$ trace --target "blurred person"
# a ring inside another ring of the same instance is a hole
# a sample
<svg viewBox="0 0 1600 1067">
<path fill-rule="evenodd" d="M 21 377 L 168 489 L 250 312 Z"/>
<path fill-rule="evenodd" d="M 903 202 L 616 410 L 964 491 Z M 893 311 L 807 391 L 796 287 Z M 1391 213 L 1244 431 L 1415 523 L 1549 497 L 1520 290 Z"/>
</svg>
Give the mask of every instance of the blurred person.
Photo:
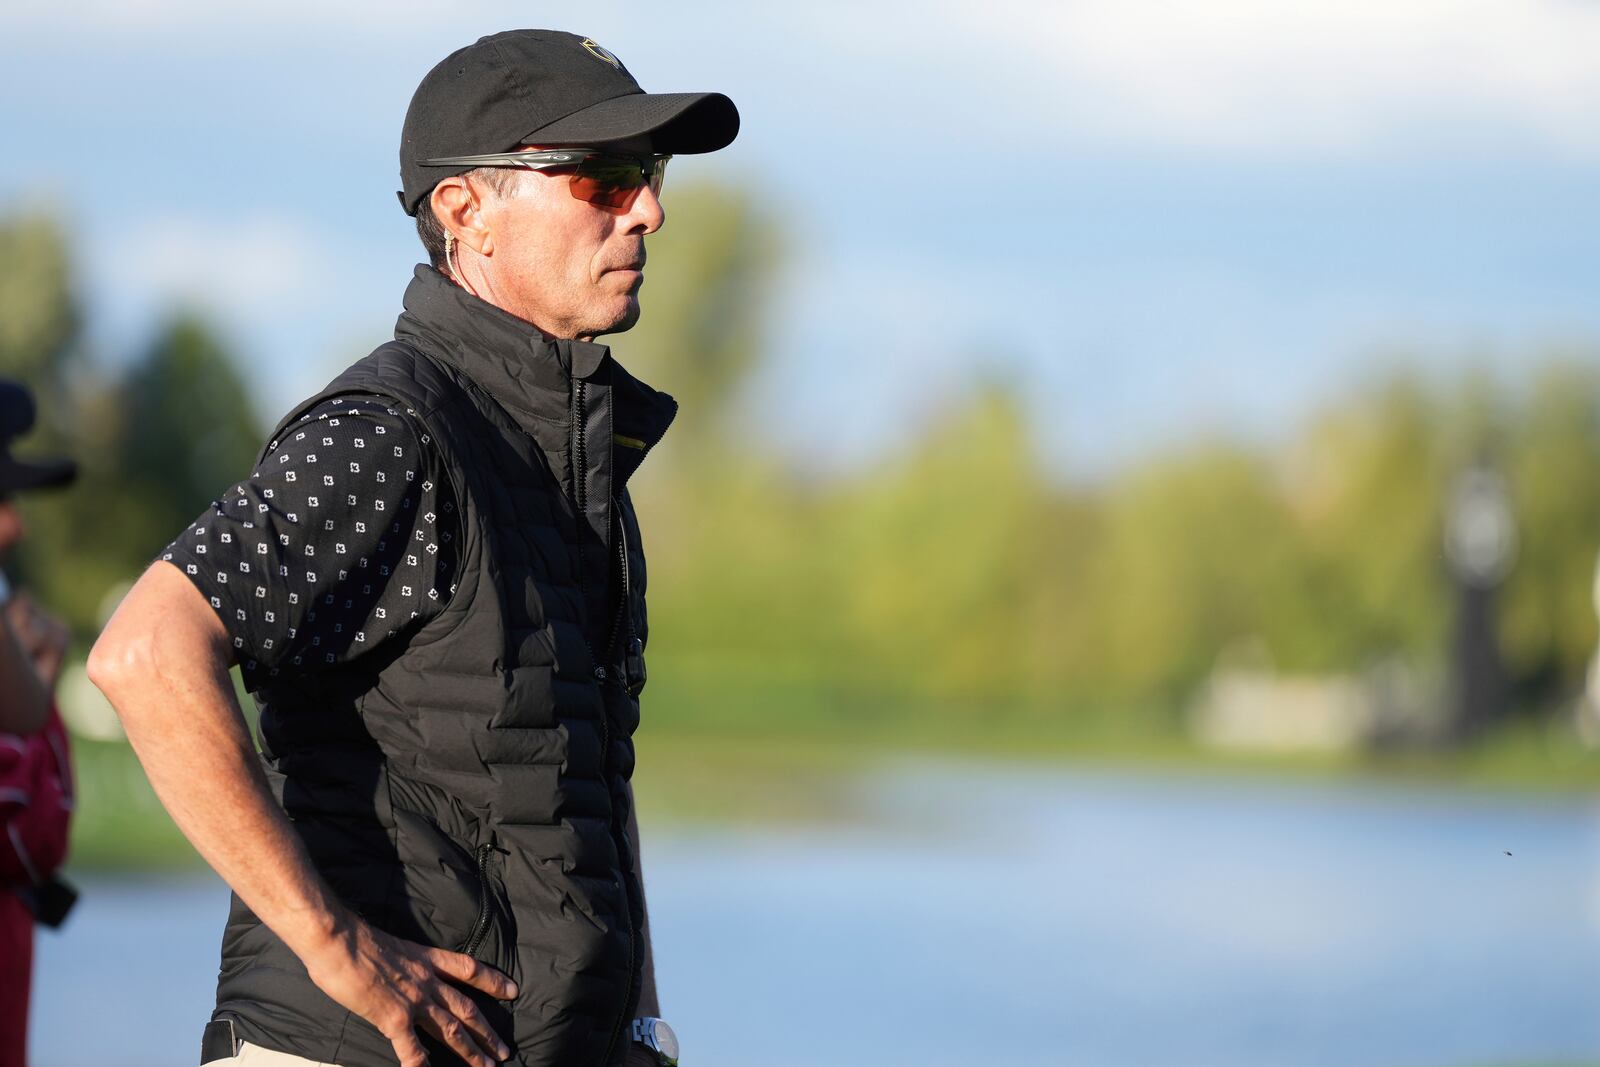
<svg viewBox="0 0 1600 1067">
<path fill-rule="evenodd" d="M 34 733 L 45 723 L 50 707 L 50 694 L 35 668 L 33 657 L 10 623 L 8 613 L 0 611 L 0 735 L 26 736 Z M 19 522 L 12 504 L 0 502 L 0 543 L 8 539 L 7 528 Z M 9 601 L 9 582 L 0 574 L 0 600 Z"/>
<path fill-rule="evenodd" d="M 0 604 L 8 607 L 0 615 L 0 733 L 30 735 L 43 726 L 49 714 L 53 681 L 65 648 L 65 628 L 38 610 L 26 596 L 12 597 L 7 575 L 0 570 Z M 21 541 L 26 528 L 12 498 L 16 491 L 65 485 L 75 477 L 76 467 L 70 460 L 58 459 L 30 462 L 12 457 L 9 444 L 32 428 L 37 413 L 31 393 L 20 383 L 0 378 L 0 562 Z"/>
<path fill-rule="evenodd" d="M 0 838 L 0 1067 L 21 1067 L 25 1064 L 34 924 L 60 925 L 76 894 L 54 874 L 66 857 L 73 792 L 67 736 L 52 697 L 69 641 L 69 628 L 40 609 L 27 593 L 13 590 L 4 572 L 0 570 L 0 822 L 4 822 Z M 36 409 L 31 394 L 19 383 L 0 379 L 0 561 L 6 560 L 25 535 L 25 526 L 12 495 L 20 491 L 67 485 L 77 469 L 71 460 L 22 461 L 11 455 L 10 442 L 33 427 Z"/>
<path fill-rule="evenodd" d="M 676 415 L 675 401 L 631 377 L 596 338 L 637 322 L 647 237 L 662 226 L 661 179 L 669 153 L 715 152 L 736 136 L 738 111 L 721 93 L 645 94 L 617 57 L 588 37 L 524 29 L 486 37 L 439 62 L 414 93 L 401 133 L 401 201 L 430 257 L 411 280 L 394 336 L 282 419 L 253 471 L 170 544 L 125 598 L 91 654 L 90 675 L 115 705 L 154 786 L 181 829 L 234 890 L 215 1009 L 202 1037 L 202 1062 L 375 1065 L 506 1061 L 533 1067 L 675 1062 L 676 1038 L 658 1018 L 631 785 L 646 636 L 643 550 L 626 484 Z M 255 752 L 226 672 L 236 662 L 261 709 L 262 755 Z"/>
</svg>

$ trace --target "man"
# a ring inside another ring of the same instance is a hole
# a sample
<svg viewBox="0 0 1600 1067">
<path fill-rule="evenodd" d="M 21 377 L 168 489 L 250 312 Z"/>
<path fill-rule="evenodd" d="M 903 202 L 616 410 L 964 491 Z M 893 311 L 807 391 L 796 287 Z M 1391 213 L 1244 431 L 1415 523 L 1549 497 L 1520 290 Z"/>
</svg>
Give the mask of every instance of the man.
<svg viewBox="0 0 1600 1067">
<path fill-rule="evenodd" d="M 12 597 L 7 575 L 0 573 L 0 639 L 0 733 L 28 735 L 44 726 L 50 713 L 53 684 L 65 651 L 68 632 L 63 625 L 38 610 L 27 596 Z M 67 459 L 19 460 L 11 455 L 10 443 L 32 428 L 37 414 L 32 394 L 21 383 L 0 378 L 0 559 L 6 556 L 23 539 L 25 528 L 12 496 L 19 491 L 67 486 L 76 476 L 76 464 Z"/>
<path fill-rule="evenodd" d="M 34 927 L 37 922 L 58 926 L 76 895 L 53 874 L 65 859 L 73 794 L 67 736 L 52 699 L 69 639 L 67 626 L 42 611 L 26 592 L 14 592 L 4 572 L 0 572 L 0 1067 L 21 1067 L 25 1065 Z M 16 492 L 64 486 L 74 479 L 77 467 L 70 459 L 20 460 L 11 455 L 10 442 L 28 431 L 36 420 L 33 396 L 19 383 L 0 379 L 0 558 L 8 557 L 25 536 L 26 528 L 13 498 Z"/>
<path fill-rule="evenodd" d="M 666 155 L 724 148 L 737 133 L 738 113 L 722 94 L 645 94 L 615 56 L 587 37 L 531 30 L 496 34 L 450 55 L 423 78 L 404 120 L 400 198 L 431 255 L 409 286 L 395 336 L 281 421 L 255 470 L 178 538 L 132 589 L 90 655 L 90 675 L 113 702 L 159 796 L 198 850 L 234 889 L 213 1021 L 204 1034 L 202 1062 L 368 1065 L 508 1062 L 535 1067 L 668 1062 L 677 1050 L 655 1007 L 630 784 L 646 634 L 643 553 L 626 483 L 675 415 L 676 403 L 628 375 L 596 339 L 637 321 L 646 238 L 665 221 L 658 196 Z M 262 760 L 256 759 L 226 672 L 237 660 L 261 709 Z"/>
</svg>

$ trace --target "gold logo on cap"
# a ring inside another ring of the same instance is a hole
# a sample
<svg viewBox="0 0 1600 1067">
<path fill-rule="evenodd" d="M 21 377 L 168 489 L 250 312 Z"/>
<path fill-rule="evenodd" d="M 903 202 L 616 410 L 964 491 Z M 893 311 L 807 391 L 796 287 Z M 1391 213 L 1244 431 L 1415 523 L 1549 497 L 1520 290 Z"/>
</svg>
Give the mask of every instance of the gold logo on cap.
<svg viewBox="0 0 1600 1067">
<path fill-rule="evenodd" d="M 580 44 L 591 54 L 619 70 L 624 69 L 619 59 L 607 49 L 601 46 L 591 38 L 584 38 Z"/>
</svg>

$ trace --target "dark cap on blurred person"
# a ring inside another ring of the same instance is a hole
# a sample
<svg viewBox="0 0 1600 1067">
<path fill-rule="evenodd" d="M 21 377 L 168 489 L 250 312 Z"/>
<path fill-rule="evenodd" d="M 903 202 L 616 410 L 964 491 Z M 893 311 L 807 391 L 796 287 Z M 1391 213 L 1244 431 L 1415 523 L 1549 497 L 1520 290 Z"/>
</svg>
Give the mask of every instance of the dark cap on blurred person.
<svg viewBox="0 0 1600 1067">
<path fill-rule="evenodd" d="M 36 417 L 36 405 L 30 392 L 20 382 L 0 378 L 0 499 L 22 490 L 59 487 L 74 481 L 77 471 L 76 462 L 65 458 L 41 458 L 30 461 L 20 460 L 11 454 L 12 441 L 32 428 Z"/>
<path fill-rule="evenodd" d="M 490 35 L 450 54 L 423 77 L 405 117 L 400 154 L 402 189 L 397 195 L 409 216 L 441 179 L 473 169 L 467 166 L 423 166 L 422 160 L 509 151 L 526 144 L 597 147 L 649 137 L 651 151 L 667 154 L 692 154 L 716 151 L 731 143 L 739 129 L 739 115 L 730 98 L 718 92 L 646 94 L 616 56 L 590 38 L 555 30 L 524 29 Z"/>
</svg>

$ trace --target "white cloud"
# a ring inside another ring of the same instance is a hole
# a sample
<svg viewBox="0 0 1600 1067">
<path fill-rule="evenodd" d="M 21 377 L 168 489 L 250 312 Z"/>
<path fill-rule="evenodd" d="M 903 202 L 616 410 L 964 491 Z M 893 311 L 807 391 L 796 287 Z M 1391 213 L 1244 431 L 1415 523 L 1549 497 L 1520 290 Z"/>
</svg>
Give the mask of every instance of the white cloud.
<svg viewBox="0 0 1600 1067">
<path fill-rule="evenodd" d="M 731 6 L 707 0 L 685 0 L 667 9 L 598 4 L 572 17 L 555 17 L 611 41 L 651 79 L 692 41 L 699 53 L 695 70 L 711 64 L 749 95 L 804 105 L 807 123 L 883 123 L 887 108 L 919 135 L 940 127 L 972 141 L 996 130 L 1039 137 L 1249 156 L 1305 156 L 1516 143 L 1600 156 L 1600 5 L 1584 0 L 992 0 L 942 0 Z M 518 4 L 481 0 L 453 3 L 447 32 L 431 16 L 441 8 L 415 0 L 326 4 L 316 0 L 119 0 L 84 0 L 70 5 L 28 5 L 0 17 L 0 31 L 36 42 L 158 50 L 253 48 L 299 55 L 307 48 L 348 52 L 353 80 L 378 61 L 374 38 L 421 55 L 440 43 L 462 43 L 485 31 L 549 18 Z"/>
<path fill-rule="evenodd" d="M 1122 141 L 1232 153 L 1347 152 L 1414 141 L 1449 143 L 1493 132 L 1593 154 L 1600 148 L 1600 5 L 1574 0 L 1185 0 L 1169 3 L 1079 0 L 1049 5 L 994 0 L 981 6 L 949 2 L 898 37 L 914 48 L 949 53 L 1006 84 L 993 94 L 1026 109 L 1017 89 L 1036 93 L 1032 104 L 1057 129 Z"/>
<path fill-rule="evenodd" d="M 230 226 L 203 214 L 162 216 L 111 229 L 81 231 L 81 243 L 95 343 L 113 363 L 135 354 L 142 342 L 175 306 L 199 311 L 219 334 L 261 396 L 258 401 L 264 414 L 279 410 L 319 386 L 343 360 L 387 336 L 398 297 L 391 278 L 331 238 L 326 229 L 290 215 L 257 215 Z"/>
<path fill-rule="evenodd" d="M 127 297 L 154 305 L 180 302 L 215 308 L 230 314 L 259 314 L 264 309 L 298 303 L 326 290 L 327 279 L 319 264 L 326 253 L 312 230 L 293 219 L 258 217 L 231 224 L 217 220 L 172 216 L 141 221 L 131 229 L 110 236 L 102 249 L 90 249 L 103 282 Z"/>
<path fill-rule="evenodd" d="M 271 26 L 300 35 L 332 29 L 364 28 L 377 30 L 389 23 L 401 24 L 409 17 L 441 12 L 439 5 L 418 0 L 392 0 L 330 4 L 312 0 L 235 0 L 221 5 L 205 0 L 80 0 L 70 5 L 24 5 L 8 13 L 0 22 L 15 28 L 46 32 L 121 33 L 164 35 L 174 31 L 185 34 L 231 27 Z M 491 5 L 465 0 L 452 5 L 451 11 L 482 9 Z"/>
</svg>

